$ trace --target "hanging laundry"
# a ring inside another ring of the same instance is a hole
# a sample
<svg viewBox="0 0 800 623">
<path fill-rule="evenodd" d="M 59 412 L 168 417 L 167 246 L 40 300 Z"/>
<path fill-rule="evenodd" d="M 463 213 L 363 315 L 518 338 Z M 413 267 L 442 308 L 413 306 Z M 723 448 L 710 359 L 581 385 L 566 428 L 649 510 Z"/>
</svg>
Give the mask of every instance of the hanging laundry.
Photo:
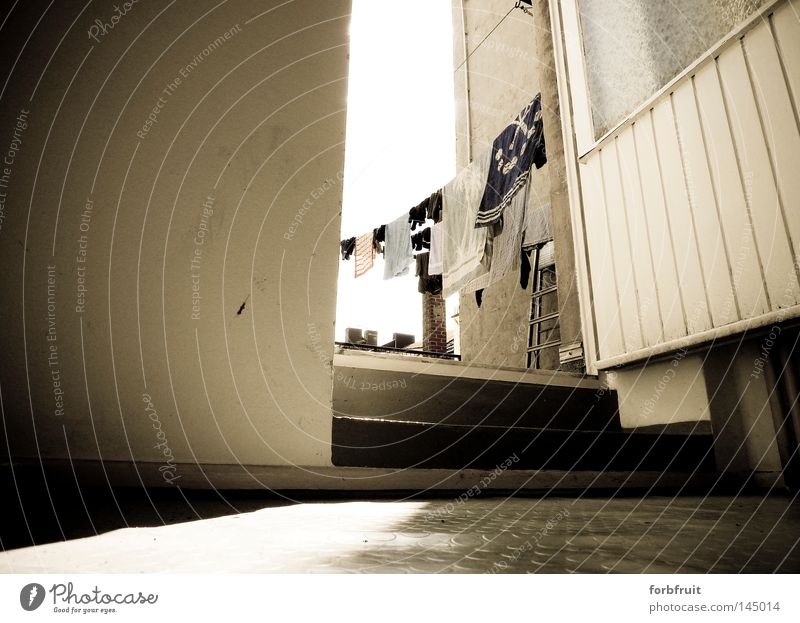
<svg viewBox="0 0 800 623">
<path fill-rule="evenodd" d="M 373 266 L 376 252 L 374 245 L 374 233 L 370 232 L 356 237 L 355 248 L 355 278 L 360 277 L 370 270 Z"/>
<path fill-rule="evenodd" d="M 529 207 L 527 213 L 527 220 L 525 228 L 525 244 L 537 244 L 549 241 L 553 239 L 551 208 L 549 204 L 541 207 L 533 208 Z"/>
<path fill-rule="evenodd" d="M 528 286 L 531 270 L 531 254 L 532 248 L 523 248 L 521 250 L 520 285 L 523 290 L 526 290 Z"/>
<path fill-rule="evenodd" d="M 342 260 L 349 260 L 351 255 L 354 253 L 355 247 L 356 237 L 352 237 L 345 240 L 340 241 L 340 248 L 341 256 Z"/>
<path fill-rule="evenodd" d="M 436 223 L 440 222 L 442 218 L 442 192 L 440 188 L 430 196 L 427 206 L 427 218 L 434 221 Z"/>
<path fill-rule="evenodd" d="M 376 253 L 384 254 L 384 250 L 385 236 L 386 225 L 381 225 L 381 226 L 373 230 L 373 243 Z"/>
<path fill-rule="evenodd" d="M 416 262 L 416 276 L 419 277 L 418 286 L 418 292 L 422 293 L 439 294 L 442 290 L 442 279 L 441 275 L 434 276 L 429 274 L 429 267 L 430 253 L 423 253 L 415 256 Z"/>
<path fill-rule="evenodd" d="M 407 274 L 413 257 L 413 252 L 407 217 L 403 216 L 385 226 L 385 251 L 384 280 Z"/>
<path fill-rule="evenodd" d="M 443 294 L 445 298 L 456 292 L 469 281 L 486 272 L 486 267 L 481 264 L 486 240 L 487 231 L 485 227 L 476 228 L 474 224 L 485 185 L 492 152 L 487 149 L 482 153 L 442 189 L 443 263 Z"/>
<path fill-rule="evenodd" d="M 421 251 L 424 249 L 430 249 L 431 237 L 431 228 L 426 228 L 426 229 L 411 236 L 413 250 L 417 251 Z"/>
<path fill-rule="evenodd" d="M 484 251 L 483 264 L 489 267 L 488 272 L 480 276 L 464 286 L 466 293 L 486 288 L 502 279 L 510 273 L 519 269 L 520 265 L 520 250 L 522 246 L 528 197 L 527 186 L 516 194 L 504 212 L 500 220 L 485 228 L 487 232 L 487 239 Z"/>
<path fill-rule="evenodd" d="M 519 113 L 517 117 L 494 141 L 492 147 L 492 160 L 475 223 L 475 227 L 484 227 L 498 220 L 507 206 L 525 183 L 533 164 L 538 169 L 546 163 L 546 156 L 541 109 L 541 94 L 537 94 L 531 102 Z"/>
<path fill-rule="evenodd" d="M 535 246 L 539 246 L 537 270 L 539 270 L 550 267 L 555 265 L 554 248 L 554 242 L 551 240 L 545 243 L 539 243 L 533 246 L 526 246 L 522 249 L 521 254 L 520 285 L 523 290 L 527 289 L 532 268 L 531 256 Z"/>
<path fill-rule="evenodd" d="M 442 223 L 440 222 L 434 224 L 430 229 L 431 233 L 430 240 L 430 256 L 428 269 L 430 275 L 441 275 L 443 271 L 443 235 L 444 229 Z"/>
<path fill-rule="evenodd" d="M 427 212 L 429 199 L 427 198 L 419 204 L 411 209 L 409 212 L 408 222 L 411 226 L 411 231 L 413 231 L 419 226 L 423 225 L 427 217 Z"/>
</svg>

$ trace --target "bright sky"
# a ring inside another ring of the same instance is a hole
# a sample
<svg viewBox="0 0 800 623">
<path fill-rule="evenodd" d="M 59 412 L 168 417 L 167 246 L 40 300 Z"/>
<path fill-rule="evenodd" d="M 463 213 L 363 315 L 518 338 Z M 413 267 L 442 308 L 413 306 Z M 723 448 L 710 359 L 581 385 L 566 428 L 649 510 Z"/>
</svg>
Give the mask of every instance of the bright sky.
<svg viewBox="0 0 800 623">
<path fill-rule="evenodd" d="M 357 236 L 400 217 L 455 175 L 455 138 L 452 43 L 451 0 L 406 0 L 402 2 L 377 2 L 373 0 L 353 0 L 344 189 L 341 239 Z M 417 341 L 422 338 L 421 297 L 412 265 L 407 276 L 383 281 L 383 260 L 379 255 L 375 267 L 364 276 L 354 279 L 354 259 L 340 262 L 337 304 L 336 340 L 343 341 L 346 327 L 378 330 L 379 345 L 390 341 L 394 332 L 415 334 Z M 454 312 L 448 305 L 448 317 Z"/>
</svg>

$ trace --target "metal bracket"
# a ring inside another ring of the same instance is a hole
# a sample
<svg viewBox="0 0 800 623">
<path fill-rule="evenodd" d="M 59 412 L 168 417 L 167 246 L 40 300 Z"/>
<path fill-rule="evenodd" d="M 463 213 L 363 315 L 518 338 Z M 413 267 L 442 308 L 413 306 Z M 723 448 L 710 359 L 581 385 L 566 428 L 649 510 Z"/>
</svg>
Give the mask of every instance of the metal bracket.
<svg viewBox="0 0 800 623">
<path fill-rule="evenodd" d="M 520 9 L 525 13 L 533 18 L 533 14 L 530 9 L 525 6 L 526 4 L 529 8 L 532 4 L 531 0 L 526 1 L 524 0 L 518 0 L 513 8 Z"/>
<path fill-rule="evenodd" d="M 583 344 L 580 342 L 567 345 L 564 345 L 559 348 L 559 359 L 561 364 L 570 363 L 576 361 L 582 361 L 584 357 L 584 353 Z"/>
</svg>

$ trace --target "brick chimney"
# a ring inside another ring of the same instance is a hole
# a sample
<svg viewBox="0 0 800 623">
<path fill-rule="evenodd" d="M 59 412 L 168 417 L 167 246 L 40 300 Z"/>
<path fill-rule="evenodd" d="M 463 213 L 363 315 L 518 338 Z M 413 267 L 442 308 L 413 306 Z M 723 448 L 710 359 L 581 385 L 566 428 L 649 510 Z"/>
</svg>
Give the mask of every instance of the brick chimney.
<svg viewBox="0 0 800 623">
<path fill-rule="evenodd" d="M 446 312 L 446 307 L 444 297 L 440 294 L 432 294 L 425 292 L 422 296 L 423 318 L 423 350 L 431 352 L 443 353 L 447 353 Z"/>
</svg>

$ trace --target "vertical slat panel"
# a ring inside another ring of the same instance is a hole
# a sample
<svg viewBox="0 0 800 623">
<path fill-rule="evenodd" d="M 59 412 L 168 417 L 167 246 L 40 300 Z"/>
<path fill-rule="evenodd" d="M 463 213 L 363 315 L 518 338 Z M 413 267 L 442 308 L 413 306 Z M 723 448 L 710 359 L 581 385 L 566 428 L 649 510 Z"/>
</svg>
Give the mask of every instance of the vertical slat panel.
<svg viewBox="0 0 800 623">
<path fill-rule="evenodd" d="M 746 59 L 750 69 L 750 76 L 756 95 L 764 134 L 769 148 L 773 169 L 784 211 L 784 215 L 792 241 L 794 257 L 800 256 L 800 210 L 797 205 L 800 195 L 800 175 L 797 170 L 800 159 L 800 136 L 772 34 L 765 22 L 747 33 L 743 41 Z M 788 280 L 791 275 L 783 275 Z"/>
<path fill-rule="evenodd" d="M 643 197 L 640 182 L 639 169 L 633 135 L 633 125 L 622 131 L 617 140 L 618 155 L 632 257 L 632 266 L 638 293 L 639 316 L 641 320 L 642 336 L 645 345 L 651 346 L 664 341 L 659 303 L 653 268 L 647 223 L 643 203 Z"/>
<path fill-rule="evenodd" d="M 780 56 L 785 67 L 787 80 L 789 84 L 792 98 L 795 105 L 795 111 L 800 103 L 800 0 L 790 0 L 780 5 L 776 10 L 773 16 L 773 21 L 776 38 L 780 52 Z"/>
<path fill-rule="evenodd" d="M 759 248 L 764 271 L 765 284 L 773 309 L 786 306 L 787 297 L 793 305 L 798 299 L 798 284 L 790 272 L 792 265 L 792 251 L 785 227 L 769 156 L 741 46 L 738 41 L 718 57 L 719 72 L 731 129 L 739 160 L 746 198 L 749 205 L 755 239 Z"/>
<path fill-rule="evenodd" d="M 699 259 L 697 239 L 693 228 L 687 192 L 681 162 L 681 156 L 673 118 L 672 106 L 670 98 L 665 98 L 654 107 L 652 116 L 658 154 L 661 167 L 662 183 L 665 193 L 667 212 L 673 235 L 674 252 L 677 266 L 678 278 L 682 291 L 685 308 L 687 329 L 688 333 L 696 333 L 711 328 L 711 323 Z"/>
<path fill-rule="evenodd" d="M 800 276 L 795 264 L 800 258 L 800 149 L 800 0 L 785 0 L 767 18 L 728 43 L 717 55 L 675 86 L 672 92 L 585 158 L 581 168 L 586 224 L 601 359 L 632 351 L 800 303 Z"/>
<path fill-rule="evenodd" d="M 665 340 L 674 339 L 686 335 L 686 329 L 682 299 L 680 293 L 681 286 L 678 281 L 671 238 L 670 226 L 667 217 L 658 159 L 652 125 L 651 112 L 647 111 L 633 126 L 637 159 L 643 197 L 643 204 L 648 227 L 651 252 Z M 678 235 L 684 235 L 682 227 Z"/>
<path fill-rule="evenodd" d="M 692 84 L 690 79 L 677 87 L 673 94 L 673 102 L 687 188 L 689 192 L 690 206 L 698 239 L 700 255 L 713 325 L 719 326 L 736 321 L 738 317 L 732 286 L 731 273 L 717 211 L 716 201 L 710 173 Z"/>
<path fill-rule="evenodd" d="M 595 152 L 580 168 L 587 238 L 593 300 L 597 324 L 599 357 L 605 358 L 623 353 L 625 349 L 619 316 L 617 288 L 611 256 L 610 241 L 606 223 L 604 196 L 599 161 L 599 152 Z"/>
<path fill-rule="evenodd" d="M 623 336 L 627 351 L 637 350 L 643 347 L 640 319 L 638 314 L 637 287 L 633 270 L 633 260 L 630 253 L 629 238 L 622 187 L 620 180 L 616 141 L 611 141 L 600 153 L 601 165 L 605 195 L 606 211 L 611 242 L 611 249 L 619 296 L 619 311 L 623 326 Z"/>
<path fill-rule="evenodd" d="M 702 67 L 695 77 L 695 91 L 704 132 L 709 167 L 716 191 L 719 216 L 727 246 L 734 288 L 742 317 L 748 318 L 767 312 L 769 307 L 764 285 L 759 252 L 754 239 L 742 181 L 718 77 L 716 63 L 712 62 Z"/>
</svg>

